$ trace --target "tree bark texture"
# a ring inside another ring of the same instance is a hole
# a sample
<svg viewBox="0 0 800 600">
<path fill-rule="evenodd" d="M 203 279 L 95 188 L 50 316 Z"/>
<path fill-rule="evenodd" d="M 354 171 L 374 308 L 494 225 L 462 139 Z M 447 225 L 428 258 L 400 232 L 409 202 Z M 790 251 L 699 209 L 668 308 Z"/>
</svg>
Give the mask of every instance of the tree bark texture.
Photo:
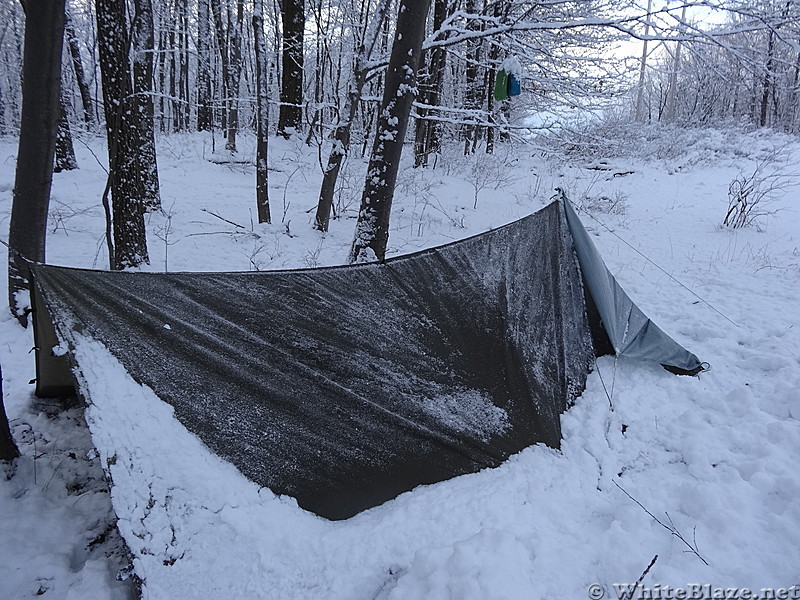
<svg viewBox="0 0 800 600">
<path fill-rule="evenodd" d="M 257 131 L 256 166 L 256 194 L 258 219 L 259 223 L 271 223 L 271 218 L 268 191 L 268 109 L 267 84 L 268 64 L 266 46 L 264 35 L 262 14 L 259 7 L 257 13 L 253 15 L 252 20 L 254 37 L 255 55 L 257 104 L 256 109 Z"/>
<path fill-rule="evenodd" d="M 198 12 L 197 65 L 197 131 L 211 131 L 213 123 L 213 113 L 211 103 L 211 62 L 210 39 L 211 34 L 210 23 L 210 7 L 209 0 L 198 0 L 197 7 Z"/>
<path fill-rule="evenodd" d="M 153 89 L 154 48 L 153 10 L 151 0 L 134 0 L 134 14 L 132 26 L 133 66 L 133 92 L 131 107 L 138 115 L 136 119 L 142 143 L 136 154 L 139 163 L 138 169 L 142 182 L 143 201 L 148 209 L 157 210 L 161 205 L 154 130 L 154 106 L 152 94 Z"/>
<path fill-rule="evenodd" d="M 5 461 L 11 461 L 19 456 L 19 452 L 12 435 L 4 405 L 4 399 L 2 387 L 2 370 L 0 367 L 0 460 Z"/>
<path fill-rule="evenodd" d="M 436 47 L 425 54 L 427 62 L 424 69 L 420 69 L 420 81 L 419 86 L 421 103 L 430 106 L 439 106 L 444 73 L 446 65 L 446 52 L 444 48 Z M 440 125 L 437 121 L 424 119 L 429 115 L 430 109 L 420 107 L 419 112 L 420 118 L 415 121 L 415 167 L 427 166 L 430 154 L 440 151 Z M 433 32 L 438 31 L 441 27 L 448 13 L 447 0 L 434 0 Z"/>
<path fill-rule="evenodd" d="M 72 64 L 82 103 L 84 120 L 86 124 L 91 124 L 94 120 L 95 113 L 88 83 L 86 78 L 80 51 L 79 41 L 68 13 L 67 12 L 65 24 L 65 34 Z"/>
<path fill-rule="evenodd" d="M 27 290 L 28 269 L 24 261 L 18 259 L 19 255 L 33 261 L 44 262 L 47 221 L 58 125 L 61 112 L 60 96 L 61 66 L 65 13 L 65 0 L 29 0 L 22 3 L 26 13 L 22 87 L 23 99 L 15 182 L 9 234 L 9 305 L 13 314 L 23 325 L 27 324 L 27 301 L 23 301 L 20 293 Z"/>
<path fill-rule="evenodd" d="M 304 58 L 305 0 L 281 0 L 281 15 L 283 34 L 281 85 L 280 99 L 281 101 L 278 124 L 278 134 L 288 138 L 292 133 L 300 130 L 302 125 Z"/>
<path fill-rule="evenodd" d="M 116 0 L 96 0 L 96 13 L 98 29 L 98 41 L 109 156 L 109 184 L 112 202 L 114 251 L 110 259 L 110 268 L 123 269 L 149 261 L 146 239 L 144 217 L 146 198 L 142 184 L 141 162 L 137 154 L 144 142 L 139 122 L 142 116 L 131 101 L 131 84 L 128 54 L 130 47 L 125 18 L 125 4 Z"/>
<path fill-rule="evenodd" d="M 431 0 L 401 0 L 399 4 L 396 30 L 389 65 L 386 73 L 385 86 L 357 224 L 355 236 L 350 255 L 350 262 L 384 261 L 388 239 L 389 222 L 395 186 L 412 104 L 416 96 L 416 78 L 425 30 L 425 25 L 430 6 Z"/>
<path fill-rule="evenodd" d="M 223 80 L 224 80 L 223 91 L 227 108 L 227 115 L 225 120 L 226 138 L 226 149 L 232 153 L 237 153 L 236 136 L 238 128 L 238 95 L 241 72 L 241 41 L 244 0 L 237 0 L 235 25 L 229 14 L 227 28 L 224 23 L 220 0 L 211 0 L 211 5 L 215 32 L 220 52 Z"/>
<path fill-rule="evenodd" d="M 483 41 L 479 39 L 466 41 L 466 84 L 464 106 L 467 110 L 475 111 L 473 115 L 467 116 L 466 121 L 478 121 L 477 113 L 483 106 L 483 79 L 481 75 L 481 53 Z M 464 154 L 467 155 L 475 152 L 482 128 L 476 123 L 463 125 L 464 147 Z M 466 12 L 470 14 L 477 14 L 478 10 L 477 0 L 467 0 Z M 476 32 L 482 28 L 477 21 L 470 21 L 467 26 L 468 30 Z"/>
<path fill-rule="evenodd" d="M 57 133 L 54 172 L 57 173 L 67 170 L 73 170 L 78 169 L 67 111 L 67 105 L 62 93 L 61 110 Z"/>
</svg>

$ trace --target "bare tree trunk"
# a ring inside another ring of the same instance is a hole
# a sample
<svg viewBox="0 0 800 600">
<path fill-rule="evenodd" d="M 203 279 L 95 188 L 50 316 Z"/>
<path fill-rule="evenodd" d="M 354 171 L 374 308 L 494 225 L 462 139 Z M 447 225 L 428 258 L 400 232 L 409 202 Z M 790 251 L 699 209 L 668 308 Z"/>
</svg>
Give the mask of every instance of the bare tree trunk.
<svg viewBox="0 0 800 600">
<path fill-rule="evenodd" d="M 787 20 L 791 7 L 792 1 L 788 0 L 783 9 L 780 22 L 775 27 L 770 29 L 768 41 L 767 54 L 767 60 L 763 82 L 760 109 L 760 127 L 766 127 L 768 119 L 768 107 L 771 94 L 775 103 L 777 102 L 775 86 L 775 49 L 776 29 L 780 28 Z"/>
<path fill-rule="evenodd" d="M 227 108 L 227 114 L 225 119 L 226 139 L 226 149 L 233 153 L 237 152 L 236 141 L 236 135 L 238 127 L 238 93 L 241 70 L 241 36 L 244 4 L 244 0 L 237 0 L 236 24 L 228 19 L 227 30 L 222 17 L 222 8 L 219 0 L 211 0 L 211 5 L 215 30 L 221 58 L 223 78 L 224 82 L 223 91 Z"/>
<path fill-rule="evenodd" d="M 670 122 L 675 120 L 677 116 L 677 95 L 678 77 L 681 66 L 681 60 L 682 42 L 678 40 L 677 44 L 671 72 L 669 78 L 666 103 L 665 108 L 665 121 Z M 685 21 L 686 15 L 686 6 L 682 8 L 681 21 Z"/>
<path fill-rule="evenodd" d="M 268 191 L 268 115 L 269 108 L 267 92 L 267 83 L 268 65 L 266 45 L 263 29 L 263 13 L 261 4 L 257 0 L 252 22 L 254 33 L 254 40 L 256 64 L 256 76 L 257 104 L 256 108 L 257 124 L 256 186 L 256 195 L 258 219 L 259 223 L 271 223 L 271 218 Z"/>
<path fill-rule="evenodd" d="M 197 8 L 198 14 L 197 59 L 197 131 L 210 131 L 213 123 L 213 114 L 211 104 L 211 85 L 210 18 L 210 7 L 209 0 L 198 0 Z"/>
<path fill-rule="evenodd" d="M 41 1 L 27 0 L 22 4 L 26 12 L 22 86 L 23 100 L 15 183 L 9 233 L 8 293 L 11 312 L 21 324 L 27 325 L 27 301 L 20 292 L 27 291 L 29 273 L 27 265 L 20 257 L 44 263 L 46 230 L 58 124 L 61 112 L 60 101 L 61 62 L 65 13 L 64 0 Z"/>
<path fill-rule="evenodd" d="M 188 36 L 188 0 L 179 0 L 176 4 L 177 12 L 176 18 L 177 22 L 177 43 L 175 48 L 176 58 L 176 100 L 175 104 L 177 117 L 176 126 L 176 131 L 185 131 L 189 130 L 191 108 L 189 98 L 189 80 L 188 67 L 189 59 Z"/>
<path fill-rule="evenodd" d="M 490 40 L 488 53 L 489 63 L 492 66 L 487 70 L 487 74 L 485 80 L 485 95 L 487 103 L 487 109 L 488 119 L 491 124 L 496 123 L 495 114 L 494 81 L 497 75 L 497 66 L 501 54 L 499 46 Z M 500 18 L 507 19 L 510 8 L 510 3 L 506 1 L 502 2 L 498 1 L 494 5 L 493 13 L 495 18 Z M 486 153 L 489 154 L 493 153 L 496 135 L 496 128 L 488 125 L 486 133 Z"/>
<path fill-rule="evenodd" d="M 322 137 L 323 131 L 324 112 L 322 107 L 325 96 L 325 89 L 327 82 L 327 72 L 330 55 L 327 38 L 328 34 L 327 23 L 322 22 L 323 9 L 322 0 L 318 0 L 311 4 L 316 28 L 318 33 L 315 37 L 314 98 L 315 107 L 306 138 L 306 145 L 310 145 L 316 133 Z"/>
<path fill-rule="evenodd" d="M 114 250 L 109 262 L 112 269 L 122 269 L 149 261 L 146 239 L 144 219 L 145 205 L 140 168 L 141 162 L 136 153 L 145 142 L 138 124 L 141 114 L 131 101 L 131 85 L 128 53 L 130 48 L 125 18 L 125 4 L 116 0 L 96 0 L 96 14 L 98 29 L 98 41 L 109 153 L 109 184 L 112 200 Z"/>
<path fill-rule="evenodd" d="M 65 33 L 73 67 L 82 102 L 85 124 L 91 124 L 94 120 L 94 109 L 90 92 L 86 79 L 80 52 L 79 41 L 68 13 L 67 12 L 65 24 Z"/>
<path fill-rule="evenodd" d="M 288 138 L 292 133 L 300 130 L 302 122 L 304 58 L 303 53 L 304 46 L 305 4 L 304 0 L 281 0 L 281 10 L 283 33 L 283 40 L 281 90 L 280 96 L 281 102 L 278 124 L 278 134 Z"/>
<path fill-rule="evenodd" d="M 168 65 L 167 56 L 170 48 L 169 41 L 169 33 L 162 23 L 158 33 L 158 41 L 157 58 L 155 64 L 158 84 L 158 88 L 161 92 L 158 103 L 159 109 L 159 129 L 162 133 L 169 131 L 169 107 L 171 103 L 167 98 L 166 90 L 168 78 Z"/>
<path fill-rule="evenodd" d="M 61 111 L 57 133 L 54 172 L 58 173 L 62 171 L 78 169 L 71 133 L 66 104 L 64 97 L 62 92 L 60 105 Z"/>
<path fill-rule="evenodd" d="M 477 121 L 477 114 L 483 106 L 483 81 L 480 75 L 480 65 L 482 40 L 470 40 L 466 42 L 467 49 L 466 56 L 466 73 L 465 108 L 476 113 L 466 117 L 466 121 Z M 468 124 L 463 127 L 464 145 L 464 155 L 470 154 L 475 152 L 480 134 L 481 128 L 476 124 Z M 466 11 L 473 16 L 478 11 L 477 0 L 467 0 Z M 470 31 L 477 31 L 481 26 L 471 20 L 467 26 Z"/>
<path fill-rule="evenodd" d="M 362 91 L 366 81 L 367 75 L 366 63 L 374 47 L 382 25 L 386 18 L 391 0 L 382 0 L 378 7 L 371 27 L 362 36 L 362 40 L 354 55 L 353 75 L 343 113 L 345 118 L 340 118 L 332 137 L 333 144 L 324 173 L 315 219 L 314 228 L 324 232 L 328 230 L 336 184 L 343 159 L 349 152 L 352 126 L 356 118 Z"/>
<path fill-rule="evenodd" d="M 132 109 L 138 113 L 137 120 L 142 143 L 136 155 L 140 163 L 137 168 L 141 181 L 143 195 L 141 199 L 150 210 L 158 210 L 161 206 L 159 180 L 157 166 L 154 126 L 153 81 L 154 47 L 153 13 L 151 0 L 134 0 L 134 15 L 132 25 L 133 69 L 133 95 L 131 103 Z"/>
<path fill-rule="evenodd" d="M 237 152 L 236 137 L 239 125 L 239 114 L 238 105 L 239 87 L 242 65 L 242 45 L 241 41 L 243 17 L 243 0 L 237 0 L 237 11 L 236 24 L 231 34 L 229 30 L 230 40 L 230 60 L 228 92 L 231 96 L 229 108 L 226 149 L 233 153 Z"/>
<path fill-rule="evenodd" d="M 421 103 L 430 106 L 438 106 L 440 102 L 442 85 L 446 62 L 446 52 L 444 48 L 436 47 L 427 53 L 428 61 L 426 67 L 420 71 L 420 79 Z M 430 109 L 420 107 L 419 112 L 420 118 L 415 121 L 415 167 L 427 166 L 430 154 L 440 150 L 440 126 L 437 121 L 425 119 L 429 115 Z M 441 27 L 448 13 L 447 0 L 434 0 L 433 32 L 438 31 Z"/>
<path fill-rule="evenodd" d="M 350 255 L 350 262 L 365 262 L 375 260 L 384 260 L 387 246 L 391 206 L 411 108 L 416 92 L 416 78 L 427 16 L 429 11 L 431 0 L 400 0 L 395 34 L 377 126 L 354 239 Z"/>
<path fill-rule="evenodd" d="M 645 26 L 642 54 L 640 65 L 639 78 L 637 90 L 637 95 L 635 115 L 635 119 L 640 122 L 645 120 L 644 101 L 644 91 L 645 83 L 646 65 L 648 54 L 648 38 L 650 27 L 649 16 Z M 651 11 L 652 5 L 652 0 L 648 0 L 647 7 L 648 16 Z"/>
<path fill-rule="evenodd" d="M 769 34 L 767 53 L 767 62 L 765 66 L 765 72 L 763 82 L 760 106 L 760 114 L 759 123 L 761 127 L 767 126 L 768 109 L 770 94 L 772 92 L 773 80 L 774 56 L 774 44 L 775 32 L 771 30 Z"/>
<path fill-rule="evenodd" d="M 0 367 L 0 461 L 11 461 L 19 456 L 19 451 L 13 439 L 4 405 L 4 400 L 2 384 L 2 370 Z"/>
</svg>

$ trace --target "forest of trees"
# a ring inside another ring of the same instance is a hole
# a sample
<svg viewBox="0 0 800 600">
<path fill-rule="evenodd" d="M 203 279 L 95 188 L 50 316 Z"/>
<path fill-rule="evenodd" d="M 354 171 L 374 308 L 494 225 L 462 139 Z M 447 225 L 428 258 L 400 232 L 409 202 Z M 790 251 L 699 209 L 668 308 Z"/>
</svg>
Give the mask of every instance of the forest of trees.
<svg viewBox="0 0 800 600">
<path fill-rule="evenodd" d="M 144 215 L 160 207 L 156 137 L 188 131 L 210 132 L 216 151 L 237 160 L 237 135 L 244 131 L 257 134 L 255 197 L 260 222 L 271 222 L 268 192 L 268 136 L 293 137 L 318 147 L 323 178 L 313 227 L 325 232 L 334 210 L 333 198 L 342 161 L 353 148 L 370 158 L 350 260 L 384 259 L 395 176 L 405 141 L 418 168 L 433 168 L 442 143 L 458 143 L 465 153 L 488 152 L 523 126 L 527 115 L 613 108 L 631 121 L 701 125 L 738 124 L 800 133 L 800 2 L 789 0 L 612 1 L 608 0 L 172 0 L 61 0 L 9 2 L 0 4 L 0 62 L 0 134 L 21 136 L 10 239 L 10 299 L 13 312 L 25 320 L 15 298 L 26 277 L 17 255 L 44 261 L 44 237 L 51 170 L 75 168 L 71 130 L 106 135 L 110 176 L 101 201 L 106 210 L 109 266 L 117 270 L 148 261 Z M 497 102 L 492 94 L 497 70 L 509 56 L 521 62 L 523 95 Z"/>
</svg>

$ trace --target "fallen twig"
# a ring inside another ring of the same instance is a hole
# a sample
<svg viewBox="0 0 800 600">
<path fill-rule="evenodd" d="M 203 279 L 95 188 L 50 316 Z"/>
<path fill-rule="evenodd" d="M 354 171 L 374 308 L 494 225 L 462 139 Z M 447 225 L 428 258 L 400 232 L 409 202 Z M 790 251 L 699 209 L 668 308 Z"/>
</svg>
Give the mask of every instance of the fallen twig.
<svg viewBox="0 0 800 600">
<path fill-rule="evenodd" d="M 694 545 L 690 544 L 674 524 L 668 513 L 665 513 L 670 525 L 667 525 L 646 508 L 643 504 L 636 499 L 623 488 L 615 480 L 611 481 L 630 499 L 646 512 L 653 520 L 664 528 L 686 545 L 690 552 L 697 556 L 707 567 L 709 564 L 700 554 L 697 547 L 696 539 L 693 534 L 693 539 Z M 695 526 L 694 532 L 697 531 Z"/>
</svg>

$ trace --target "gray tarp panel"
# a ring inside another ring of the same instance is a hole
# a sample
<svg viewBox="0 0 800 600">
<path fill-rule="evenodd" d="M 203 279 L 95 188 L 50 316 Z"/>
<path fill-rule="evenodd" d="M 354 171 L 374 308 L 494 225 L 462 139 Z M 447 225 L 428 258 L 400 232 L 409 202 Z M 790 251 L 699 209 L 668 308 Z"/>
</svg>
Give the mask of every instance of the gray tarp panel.
<svg viewBox="0 0 800 600">
<path fill-rule="evenodd" d="M 537 213 L 502 228 L 449 245 L 377 264 L 307 270 L 257 273 L 166 273 L 101 272 L 34 265 L 32 269 L 40 300 L 33 313 L 37 324 L 51 319 L 61 340 L 72 346 L 86 335 L 105 344 L 133 377 L 175 408 L 175 416 L 213 451 L 234 464 L 246 477 L 279 493 L 294 496 L 301 506 L 328 518 L 345 518 L 415 487 L 499 464 L 508 456 L 538 441 L 558 448 L 560 441 L 559 415 L 582 389 L 594 356 L 582 288 L 571 237 L 558 202 Z M 40 389 L 47 389 L 48 372 L 38 370 Z"/>
<path fill-rule="evenodd" d="M 633 302 L 621 287 L 606 266 L 570 203 L 562 201 L 585 283 L 596 306 L 609 339 L 617 355 L 653 361 L 682 372 L 695 373 L 700 369 L 701 363 L 698 357 L 686 350 L 655 325 Z"/>
</svg>

